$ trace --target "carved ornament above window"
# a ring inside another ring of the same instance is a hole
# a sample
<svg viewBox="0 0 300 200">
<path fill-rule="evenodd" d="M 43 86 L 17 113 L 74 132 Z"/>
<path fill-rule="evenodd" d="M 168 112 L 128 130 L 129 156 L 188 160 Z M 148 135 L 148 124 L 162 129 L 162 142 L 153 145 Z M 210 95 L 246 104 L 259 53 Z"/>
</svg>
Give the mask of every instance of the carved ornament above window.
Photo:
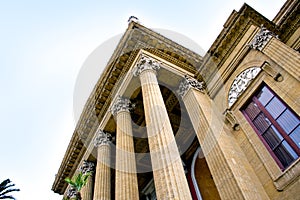
<svg viewBox="0 0 300 200">
<path fill-rule="evenodd" d="M 261 70 L 261 68 L 257 67 L 252 67 L 250 68 L 249 68 L 240 73 L 234 80 L 230 88 L 228 95 L 228 104 L 230 108 L 235 102 L 236 102 L 239 97 L 246 89 L 252 81 L 259 73 Z"/>
</svg>

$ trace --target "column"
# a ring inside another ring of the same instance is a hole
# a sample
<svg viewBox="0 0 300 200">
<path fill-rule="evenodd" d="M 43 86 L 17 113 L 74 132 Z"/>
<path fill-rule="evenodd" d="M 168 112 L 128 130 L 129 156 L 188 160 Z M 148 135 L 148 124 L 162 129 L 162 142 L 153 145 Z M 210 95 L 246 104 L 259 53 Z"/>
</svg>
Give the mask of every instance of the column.
<svg viewBox="0 0 300 200">
<path fill-rule="evenodd" d="M 112 107 L 112 113 L 115 118 L 117 126 L 116 137 L 116 153 L 115 186 L 115 195 L 116 199 L 121 200 L 128 200 L 130 199 L 135 200 L 139 200 L 138 184 L 136 170 L 136 165 L 134 149 L 134 145 L 132 131 L 132 124 L 130 112 L 131 106 L 129 99 L 118 97 Z"/>
<path fill-rule="evenodd" d="M 102 130 L 98 130 L 98 135 L 95 140 L 94 143 L 97 148 L 97 161 L 95 178 L 94 195 L 94 200 L 110 200 L 111 198 L 111 181 L 110 160 L 110 150 L 111 136 L 107 133 L 103 132 Z"/>
<path fill-rule="evenodd" d="M 94 182 L 94 178 L 95 164 L 92 162 L 90 162 L 85 160 L 84 159 L 83 164 L 80 169 L 80 170 L 84 175 L 88 173 L 91 173 L 90 177 L 88 179 L 86 184 L 82 189 L 81 193 L 82 197 L 83 200 L 93 200 L 93 196 Z"/>
<path fill-rule="evenodd" d="M 149 145 L 151 157 L 154 179 L 157 197 L 157 199 L 176 199 L 187 200 L 192 199 L 182 164 L 180 156 L 167 112 L 159 86 L 156 75 L 156 70 L 160 69 L 160 64 L 154 60 L 144 55 L 143 54 L 140 60 L 133 72 L 134 76 L 138 76 L 141 82 L 143 99 L 147 129 Z"/>
<path fill-rule="evenodd" d="M 196 133 L 199 142 L 204 154 L 211 173 L 220 195 L 221 199 L 269 199 L 269 198 L 251 166 L 242 150 L 236 141 L 233 135 L 227 126 L 225 126 L 219 112 L 215 108 L 212 101 L 205 92 L 203 83 L 197 83 L 197 80 L 187 77 L 185 79 L 180 85 L 178 93 L 182 98 Z"/>
</svg>

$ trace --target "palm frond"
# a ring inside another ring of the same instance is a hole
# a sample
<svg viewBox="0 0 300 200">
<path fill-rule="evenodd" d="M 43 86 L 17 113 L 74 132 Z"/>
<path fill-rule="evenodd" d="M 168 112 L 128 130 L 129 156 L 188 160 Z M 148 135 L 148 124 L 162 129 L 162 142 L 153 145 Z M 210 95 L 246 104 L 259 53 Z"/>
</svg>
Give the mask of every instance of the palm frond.
<svg viewBox="0 0 300 200">
<path fill-rule="evenodd" d="M 10 185 L 7 184 L 11 183 L 10 179 L 7 179 L 3 181 L 0 183 L 0 192 L 5 190 L 5 189 L 9 187 L 14 186 L 14 184 Z"/>
<path fill-rule="evenodd" d="M 10 179 L 7 179 L 5 180 L 0 183 L 0 187 L 2 187 L 6 185 L 11 182 Z"/>
<path fill-rule="evenodd" d="M 1 192 L 7 189 L 8 188 L 15 186 L 15 184 L 9 184 L 11 185 L 7 185 L 3 187 L 1 187 L 0 192 Z"/>
<path fill-rule="evenodd" d="M 20 189 L 18 189 L 12 188 L 14 189 L 9 189 L 0 193 L 0 197 L 1 197 L 6 194 L 12 192 L 16 191 L 20 191 Z"/>
<path fill-rule="evenodd" d="M 10 195 L 11 196 L 0 196 L 0 199 L 14 199 L 15 200 L 15 198 Z"/>
<path fill-rule="evenodd" d="M 73 182 L 68 176 L 66 179 L 65 177 L 65 181 L 68 183 Z"/>
<path fill-rule="evenodd" d="M 15 186 L 15 184 L 9 184 L 11 183 L 10 179 L 6 179 L 0 183 L 0 199 L 16 199 L 11 195 L 5 195 L 11 192 L 18 191 L 20 191 L 20 189 L 12 188 L 10 188 Z"/>
<path fill-rule="evenodd" d="M 66 178 L 65 180 L 68 184 L 74 188 L 75 188 L 79 193 L 83 186 L 84 187 L 86 185 L 88 178 L 91 174 L 92 173 L 88 173 L 84 174 L 81 172 L 80 172 L 71 179 L 70 178 Z"/>
</svg>

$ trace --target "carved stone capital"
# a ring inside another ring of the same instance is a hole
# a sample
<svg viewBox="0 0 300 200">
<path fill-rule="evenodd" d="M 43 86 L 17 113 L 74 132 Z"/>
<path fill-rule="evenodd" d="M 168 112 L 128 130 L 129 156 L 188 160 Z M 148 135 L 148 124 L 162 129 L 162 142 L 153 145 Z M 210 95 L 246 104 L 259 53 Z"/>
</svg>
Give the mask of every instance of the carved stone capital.
<svg viewBox="0 0 300 200">
<path fill-rule="evenodd" d="M 265 27 L 261 26 L 261 28 L 260 30 L 253 39 L 249 45 L 252 48 L 261 51 L 272 37 L 274 37 L 278 38 L 279 37 L 272 32 L 266 29 Z"/>
<path fill-rule="evenodd" d="M 80 168 L 79 171 L 83 173 L 81 174 L 93 173 L 95 168 L 95 164 L 92 162 L 85 160 L 84 159 L 83 164 Z"/>
<path fill-rule="evenodd" d="M 205 89 L 205 85 L 204 82 L 200 82 L 197 80 L 187 75 L 185 75 L 184 79 L 180 82 L 179 87 L 179 89 L 177 91 L 178 95 L 182 97 L 186 94 L 189 89 L 192 88 L 199 90 L 199 91 L 204 93 Z"/>
<path fill-rule="evenodd" d="M 143 71 L 148 70 L 152 70 L 156 72 L 156 71 L 160 69 L 160 65 L 161 63 L 154 59 L 142 54 L 140 59 L 136 66 L 133 70 L 133 75 L 135 76 L 139 76 Z"/>
<path fill-rule="evenodd" d="M 70 199 L 77 198 L 77 195 L 78 193 L 76 189 L 72 187 L 70 187 L 67 191 L 66 196 Z"/>
<path fill-rule="evenodd" d="M 94 145 L 97 147 L 101 146 L 102 145 L 106 145 L 110 144 L 112 138 L 110 134 L 108 133 L 103 132 L 105 131 L 99 130 L 98 131 L 97 135 L 98 134 L 94 141 Z"/>
<path fill-rule="evenodd" d="M 111 111 L 115 117 L 118 112 L 125 111 L 130 112 L 130 111 L 132 108 L 133 107 L 129 99 L 119 96 L 118 96 L 116 100 L 112 106 Z"/>
<path fill-rule="evenodd" d="M 239 130 L 239 124 L 234 115 L 230 110 L 226 110 L 224 114 L 225 114 L 225 118 L 230 124 L 233 130 Z"/>
</svg>

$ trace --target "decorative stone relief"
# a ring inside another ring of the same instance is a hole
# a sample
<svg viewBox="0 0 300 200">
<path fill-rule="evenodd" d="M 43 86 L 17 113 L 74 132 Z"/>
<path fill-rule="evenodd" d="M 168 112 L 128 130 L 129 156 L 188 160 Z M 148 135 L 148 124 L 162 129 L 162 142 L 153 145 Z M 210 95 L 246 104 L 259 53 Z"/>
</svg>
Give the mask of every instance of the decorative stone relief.
<svg viewBox="0 0 300 200">
<path fill-rule="evenodd" d="M 85 161 L 84 159 L 83 164 L 80 168 L 79 171 L 83 173 L 84 174 L 91 173 L 95 172 L 94 171 L 95 164 L 92 162 L 90 162 L 86 160 Z"/>
<path fill-rule="evenodd" d="M 253 67 L 249 68 L 240 73 L 234 80 L 230 88 L 228 96 L 228 104 L 230 108 L 237 100 L 241 94 L 245 91 L 248 86 L 252 81 L 258 74 L 261 70 L 261 68 L 257 67 Z"/>
<path fill-rule="evenodd" d="M 134 105 L 132 105 L 129 99 L 119 96 L 118 96 L 116 100 L 112 106 L 111 111 L 114 116 L 119 112 L 121 111 L 125 111 L 130 112 Z"/>
<path fill-rule="evenodd" d="M 186 94 L 186 93 L 191 87 L 196 89 L 202 92 L 206 91 L 205 90 L 205 86 L 204 82 L 200 82 L 197 80 L 187 75 L 185 75 L 183 80 L 181 81 L 179 85 L 179 89 L 177 91 L 178 95 L 182 97 Z"/>
<path fill-rule="evenodd" d="M 226 110 L 225 113 L 225 118 L 230 124 L 233 130 L 239 130 L 239 124 L 236 119 L 234 115 L 230 110 Z"/>
<path fill-rule="evenodd" d="M 110 134 L 108 133 L 103 132 L 105 131 L 99 130 L 98 131 L 98 136 L 95 138 L 94 143 L 95 146 L 98 147 L 102 145 L 106 145 L 110 143 L 112 138 Z"/>
<path fill-rule="evenodd" d="M 134 76 L 138 76 L 145 70 L 152 70 L 156 71 L 160 69 L 160 65 L 161 63 L 154 59 L 147 56 L 143 54 L 142 54 L 140 59 L 136 66 L 133 70 L 133 74 Z"/>
<path fill-rule="evenodd" d="M 252 48 L 261 51 L 268 42 L 273 36 L 277 38 L 279 37 L 272 32 L 266 29 L 265 27 L 261 26 L 261 28 L 260 30 L 253 39 L 249 45 Z"/>
</svg>

